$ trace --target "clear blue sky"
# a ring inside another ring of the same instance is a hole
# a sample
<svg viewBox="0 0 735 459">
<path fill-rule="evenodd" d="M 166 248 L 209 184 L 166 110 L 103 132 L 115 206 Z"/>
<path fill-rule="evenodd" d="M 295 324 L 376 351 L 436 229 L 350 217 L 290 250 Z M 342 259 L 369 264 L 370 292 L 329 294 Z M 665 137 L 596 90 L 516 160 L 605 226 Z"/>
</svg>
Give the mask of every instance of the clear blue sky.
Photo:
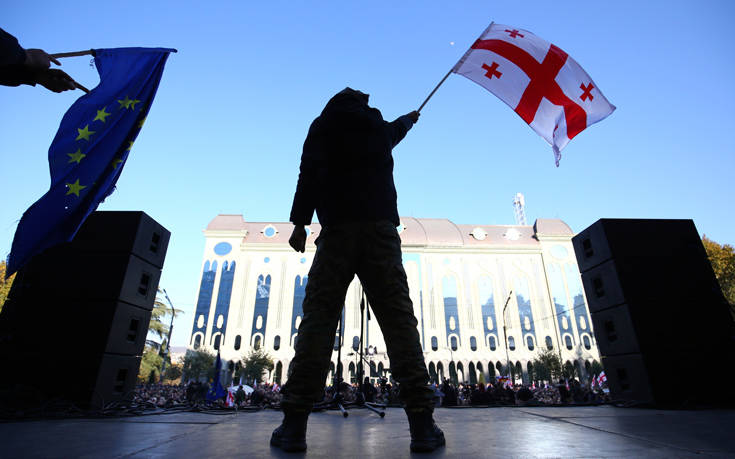
<svg viewBox="0 0 735 459">
<path fill-rule="evenodd" d="M 212 2 L 159 1 L 131 2 L 13 2 L 4 7 L 0 27 L 18 37 L 22 45 L 58 52 L 107 47 L 142 46 L 178 48 L 169 59 L 158 94 L 113 195 L 99 207 L 103 210 L 143 210 L 173 232 L 161 284 L 185 314 L 175 323 L 173 345 L 186 344 L 197 294 L 204 241 L 202 230 L 218 213 L 242 213 L 248 221 L 287 221 L 297 175 L 302 143 L 310 123 L 333 94 L 348 85 L 371 94 L 371 102 L 390 120 L 415 108 L 492 20 L 531 31 L 567 51 L 591 76 L 618 111 L 576 137 L 564 151 L 560 168 L 555 168 L 551 148 L 499 99 L 460 75 L 452 75 L 422 112 L 421 120 L 394 152 L 400 214 L 408 216 L 446 218 L 461 224 L 513 224 L 512 196 L 518 191 L 525 193 L 528 218 L 562 218 L 577 232 L 602 217 L 659 218 L 693 218 L 700 232 L 721 243 L 735 244 L 735 217 L 729 205 L 735 196 L 735 139 L 731 127 L 735 97 L 732 23 L 735 19 L 735 3 L 727 1 L 679 1 L 551 2 L 543 1 Z M 65 111 L 82 92 L 54 94 L 39 87 L 0 88 L 0 182 L 5 193 L 0 210 L 0 255 L 8 255 L 16 225 L 24 211 L 49 189 L 47 151 Z M 64 59 L 62 68 L 87 87 L 94 87 L 99 79 L 88 57 Z"/>
</svg>

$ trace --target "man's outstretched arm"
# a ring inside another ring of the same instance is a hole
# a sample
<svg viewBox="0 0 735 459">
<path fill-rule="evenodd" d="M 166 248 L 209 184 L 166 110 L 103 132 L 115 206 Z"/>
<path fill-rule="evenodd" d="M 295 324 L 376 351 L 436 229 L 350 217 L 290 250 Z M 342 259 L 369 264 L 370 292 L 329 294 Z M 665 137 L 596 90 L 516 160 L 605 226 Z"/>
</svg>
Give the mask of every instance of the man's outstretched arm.
<svg viewBox="0 0 735 459">
<path fill-rule="evenodd" d="M 391 139 L 392 147 L 394 147 L 403 139 L 414 124 L 418 121 L 420 115 L 418 111 L 413 111 L 398 118 L 394 122 L 386 123 L 389 133 Z"/>
</svg>

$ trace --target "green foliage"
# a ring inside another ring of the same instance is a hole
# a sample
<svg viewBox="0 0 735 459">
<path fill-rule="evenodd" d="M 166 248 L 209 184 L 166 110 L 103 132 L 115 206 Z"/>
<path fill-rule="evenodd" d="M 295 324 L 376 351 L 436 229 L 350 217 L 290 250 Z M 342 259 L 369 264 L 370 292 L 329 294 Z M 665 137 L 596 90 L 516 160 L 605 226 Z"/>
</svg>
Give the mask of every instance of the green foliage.
<svg viewBox="0 0 735 459">
<path fill-rule="evenodd" d="M 163 360 L 161 356 L 159 355 L 158 350 L 150 346 L 146 346 L 143 354 L 137 380 L 141 383 L 144 383 L 148 381 L 153 373 L 154 380 L 158 380 L 160 374 L 160 370 Z"/>
<path fill-rule="evenodd" d="M 164 380 L 170 381 L 174 381 L 178 379 L 182 376 L 183 372 L 183 365 L 178 363 L 172 363 L 166 367 L 163 377 Z"/>
<path fill-rule="evenodd" d="M 6 280 L 5 278 L 6 270 L 6 263 L 3 259 L 0 263 L 0 311 L 1 311 L 10 291 L 13 281 L 15 278 L 15 273 Z"/>
<path fill-rule="evenodd" d="M 536 359 L 532 361 L 534 372 L 533 380 L 544 381 L 558 381 L 562 376 L 562 364 L 559 355 L 555 351 L 548 349 L 540 351 Z"/>
<path fill-rule="evenodd" d="M 263 374 L 267 371 L 272 371 L 274 367 L 274 363 L 271 357 L 266 351 L 261 349 L 257 350 L 251 350 L 249 354 L 242 359 L 242 373 L 244 380 L 250 382 L 255 381 L 262 382 Z"/>
<path fill-rule="evenodd" d="M 572 379 L 576 376 L 576 371 L 575 366 L 570 362 L 568 361 L 564 363 L 563 370 L 563 377 L 567 379 Z"/>
<path fill-rule="evenodd" d="M 591 374 L 596 376 L 600 374 L 604 370 L 603 366 L 597 361 L 595 359 L 592 363 L 590 368 Z"/>
<path fill-rule="evenodd" d="M 155 300 L 149 325 L 149 331 L 155 335 L 160 339 L 167 337 L 169 330 L 169 326 L 165 323 L 171 320 L 167 317 L 172 314 L 172 308 L 164 302 L 164 297 L 157 295 Z M 177 309 L 173 309 L 174 318 L 183 311 L 178 309 Z M 162 294 L 163 292 L 159 286 L 158 294 Z"/>
<path fill-rule="evenodd" d="M 183 358 L 182 375 L 183 380 L 188 381 L 193 380 L 197 380 L 203 377 L 206 379 L 213 378 L 215 370 L 214 367 L 216 356 L 204 350 L 200 349 L 198 350 L 188 350 Z"/>
<path fill-rule="evenodd" d="M 735 307 L 735 249 L 730 245 L 721 245 L 703 235 L 702 242 L 722 291 L 726 299 L 732 307 Z"/>
</svg>

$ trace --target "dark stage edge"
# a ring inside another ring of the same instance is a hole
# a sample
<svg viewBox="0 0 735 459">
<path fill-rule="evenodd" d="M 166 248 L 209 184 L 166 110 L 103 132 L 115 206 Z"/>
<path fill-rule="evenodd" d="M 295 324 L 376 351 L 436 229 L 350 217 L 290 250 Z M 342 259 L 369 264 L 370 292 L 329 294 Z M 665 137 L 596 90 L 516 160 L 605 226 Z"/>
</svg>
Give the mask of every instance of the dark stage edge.
<svg viewBox="0 0 735 459">
<path fill-rule="evenodd" d="M 617 457 L 621 458 L 722 457 L 735 457 L 735 410 L 669 411 L 600 406 L 596 407 L 517 407 L 481 409 L 436 409 L 435 418 L 446 434 L 447 446 L 432 454 L 413 455 L 419 457 Z M 112 419 L 74 419 L 5 423 L 0 425 L 0 458 L 42 458 L 53 457 L 76 458 L 200 458 L 297 457 L 304 454 L 287 454 L 269 446 L 270 433 L 280 422 L 282 413 L 268 410 L 225 415 L 181 413 Z M 409 457 L 409 434 L 405 415 L 401 409 L 390 408 L 383 419 L 366 410 L 352 410 L 346 419 L 334 411 L 311 414 L 307 436 L 307 457 L 363 457 L 392 458 Z"/>
</svg>

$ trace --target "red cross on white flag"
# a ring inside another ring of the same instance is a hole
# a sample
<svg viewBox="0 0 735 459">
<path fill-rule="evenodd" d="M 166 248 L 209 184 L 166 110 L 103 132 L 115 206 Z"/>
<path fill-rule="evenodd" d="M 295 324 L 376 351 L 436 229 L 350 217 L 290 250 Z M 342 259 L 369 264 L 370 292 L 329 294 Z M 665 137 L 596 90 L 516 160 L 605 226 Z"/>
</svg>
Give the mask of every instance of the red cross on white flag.
<svg viewBox="0 0 735 459">
<path fill-rule="evenodd" d="M 490 91 L 512 108 L 535 131 L 552 146 L 558 167 L 562 149 L 578 134 L 586 128 L 608 116 L 615 110 L 583 68 L 562 50 L 527 31 L 500 24 L 491 24 L 460 60 L 452 71 L 468 78 Z"/>
</svg>

